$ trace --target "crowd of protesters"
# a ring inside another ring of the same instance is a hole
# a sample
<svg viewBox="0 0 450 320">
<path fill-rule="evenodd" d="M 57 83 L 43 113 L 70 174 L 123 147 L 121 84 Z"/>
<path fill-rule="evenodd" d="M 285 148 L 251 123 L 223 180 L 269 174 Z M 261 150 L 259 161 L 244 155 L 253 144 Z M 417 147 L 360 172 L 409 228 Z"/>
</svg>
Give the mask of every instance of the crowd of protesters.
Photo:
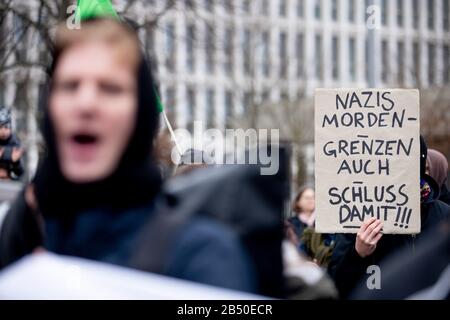
<svg viewBox="0 0 450 320">
<path fill-rule="evenodd" d="M 57 30 L 43 128 L 46 152 L 32 181 L 26 185 L 10 209 L 1 226 L 0 235 L 0 268 L 6 267 L 28 254 L 46 251 L 135 268 L 136 248 L 140 248 L 140 259 L 153 256 L 154 244 L 141 241 L 143 234 L 149 225 L 154 224 L 160 214 L 156 205 L 163 188 L 164 180 L 182 178 L 215 165 L 213 161 L 199 150 L 188 150 L 183 156 L 180 165 L 172 171 L 159 161 L 158 155 L 168 154 L 169 142 L 155 143 L 159 127 L 156 93 L 149 62 L 142 53 L 135 31 L 128 25 L 109 19 L 91 19 L 84 22 L 80 30 L 69 30 L 63 26 Z M 373 218 L 365 221 L 356 234 L 322 234 L 315 232 L 315 194 L 313 188 L 306 186 L 299 190 L 292 204 L 292 216 L 280 225 L 280 238 L 269 239 L 274 247 L 280 247 L 280 256 L 266 262 L 275 279 L 279 279 L 282 290 L 272 296 L 291 299 L 408 298 L 436 284 L 449 264 L 450 214 L 448 180 L 448 161 L 437 150 L 428 150 L 423 137 L 421 143 L 421 178 L 416 190 L 421 193 L 421 233 L 417 235 L 382 235 L 382 222 Z M 159 232 L 166 233 L 167 243 L 156 270 L 148 267 L 145 271 L 157 271 L 167 276 L 259 294 L 260 270 L 265 266 L 255 265 L 255 252 L 249 252 L 247 243 L 234 228 L 211 216 L 194 214 L 181 228 L 161 228 Z M 6 169 L 4 176 L 21 174 L 21 146 L 9 135 L 3 136 L 2 130 L 9 122 L 0 122 L 0 141 L 2 153 L 0 173 Z M 364 286 L 369 265 L 386 265 L 382 290 L 371 292 Z M 394 277 L 403 267 L 411 270 L 402 277 Z M 449 298 L 448 284 L 446 294 L 426 296 L 433 298 Z M 283 265 L 282 275 L 277 268 L 270 268 L 270 263 Z M 264 239 L 264 228 L 260 228 L 258 237 Z"/>
</svg>

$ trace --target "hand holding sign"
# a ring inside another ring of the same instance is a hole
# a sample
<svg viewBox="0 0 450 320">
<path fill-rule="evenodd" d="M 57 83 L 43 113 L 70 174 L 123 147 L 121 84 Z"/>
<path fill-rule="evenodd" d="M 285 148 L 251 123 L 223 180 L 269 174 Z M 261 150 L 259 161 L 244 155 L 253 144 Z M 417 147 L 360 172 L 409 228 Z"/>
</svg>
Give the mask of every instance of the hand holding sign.
<svg viewBox="0 0 450 320">
<path fill-rule="evenodd" d="M 382 221 L 378 220 L 374 218 L 370 218 L 369 220 L 365 221 L 358 231 L 355 244 L 355 249 L 360 257 L 364 258 L 372 254 L 375 250 L 378 242 L 382 236 L 381 232 L 383 225 Z"/>
</svg>

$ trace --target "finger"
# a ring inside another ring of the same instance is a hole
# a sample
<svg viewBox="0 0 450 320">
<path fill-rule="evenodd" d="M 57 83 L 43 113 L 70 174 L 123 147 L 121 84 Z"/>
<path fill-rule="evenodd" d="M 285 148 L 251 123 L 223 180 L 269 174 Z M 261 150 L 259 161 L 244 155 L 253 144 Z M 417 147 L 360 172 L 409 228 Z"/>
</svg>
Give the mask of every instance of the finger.
<svg viewBox="0 0 450 320">
<path fill-rule="evenodd" d="M 367 240 L 367 242 L 371 243 L 373 239 L 377 236 L 383 227 L 383 224 L 380 222 L 372 231 L 368 236 L 366 240 Z"/>
<path fill-rule="evenodd" d="M 376 219 L 373 217 L 367 220 L 361 225 L 360 229 L 361 233 L 364 233 L 369 225 L 373 223 Z"/>
<path fill-rule="evenodd" d="M 372 238 L 371 245 L 373 246 L 377 245 L 378 241 L 380 240 L 383 235 L 383 233 L 379 233 L 373 240 Z"/>
<path fill-rule="evenodd" d="M 366 239 L 368 238 L 373 231 L 374 230 L 378 227 L 381 222 L 380 220 L 375 220 L 368 226 L 362 235 L 363 238 Z"/>
</svg>

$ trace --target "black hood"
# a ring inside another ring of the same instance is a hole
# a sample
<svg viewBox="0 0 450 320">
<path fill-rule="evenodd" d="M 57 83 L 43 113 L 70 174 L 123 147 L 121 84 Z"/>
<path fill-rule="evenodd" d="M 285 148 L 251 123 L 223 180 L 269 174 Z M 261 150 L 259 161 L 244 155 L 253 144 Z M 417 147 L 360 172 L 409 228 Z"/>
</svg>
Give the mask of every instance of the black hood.
<svg viewBox="0 0 450 320">
<path fill-rule="evenodd" d="M 153 147 L 153 140 L 157 132 L 159 123 L 159 117 L 153 79 L 149 65 L 142 55 L 141 62 L 137 71 L 138 91 L 138 106 L 136 116 L 136 126 L 126 149 L 115 172 L 106 179 L 92 183 L 76 184 L 68 181 L 62 174 L 57 155 L 57 150 L 53 125 L 50 119 L 47 105 L 49 93 L 44 101 L 45 105 L 42 130 L 46 145 L 46 153 L 39 166 L 34 182 L 37 199 L 40 210 L 44 216 L 68 216 L 83 210 L 100 207 L 106 207 L 120 211 L 124 208 L 138 206 L 150 202 L 159 190 L 161 183 L 161 176 L 151 156 Z M 58 59 L 55 55 L 51 72 L 52 74 Z"/>
<path fill-rule="evenodd" d="M 431 192 L 430 196 L 427 202 L 427 203 L 435 201 L 439 199 L 440 193 L 440 188 L 437 182 L 430 176 L 426 174 L 425 174 L 423 178 L 424 181 L 430 186 Z"/>
</svg>

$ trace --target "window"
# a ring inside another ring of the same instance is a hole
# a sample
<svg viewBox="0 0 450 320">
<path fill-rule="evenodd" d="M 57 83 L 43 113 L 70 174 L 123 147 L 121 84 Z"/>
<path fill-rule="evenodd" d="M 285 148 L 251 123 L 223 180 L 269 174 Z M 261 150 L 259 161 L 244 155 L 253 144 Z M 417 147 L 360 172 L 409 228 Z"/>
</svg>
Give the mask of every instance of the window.
<svg viewBox="0 0 450 320">
<path fill-rule="evenodd" d="M 404 84 L 404 80 L 405 64 L 404 66 L 405 56 L 404 43 L 400 41 L 397 45 L 397 65 L 398 69 L 397 72 L 397 81 L 399 85 L 403 85 Z"/>
<path fill-rule="evenodd" d="M 270 75 L 270 70 L 271 66 L 270 59 L 270 35 L 268 31 L 262 32 L 262 72 L 265 77 L 269 77 Z"/>
<path fill-rule="evenodd" d="M 223 0 L 223 5 L 226 13 L 227 12 L 228 14 L 232 14 L 234 10 L 233 9 L 233 0 Z"/>
<path fill-rule="evenodd" d="M 413 0 L 412 7 L 412 12 L 413 18 L 412 16 L 413 27 L 414 29 L 418 29 L 419 27 L 420 18 L 419 13 L 419 5 L 418 1 L 420 0 Z"/>
<path fill-rule="evenodd" d="M 187 91 L 187 130 L 191 132 L 193 132 L 193 128 L 195 116 L 195 104 L 196 106 L 195 92 L 192 88 L 188 88 Z"/>
<path fill-rule="evenodd" d="M 434 4 L 435 0 L 427 0 L 427 12 L 428 14 L 427 19 L 427 23 L 428 29 L 433 30 L 434 28 L 434 18 L 435 12 L 434 14 L 435 8 Z"/>
<path fill-rule="evenodd" d="M 215 118 L 216 114 L 215 109 L 215 93 L 213 89 L 208 89 L 206 95 L 206 106 L 207 128 L 211 128 L 215 127 Z"/>
<path fill-rule="evenodd" d="M 195 10 L 195 1 L 193 0 L 185 0 L 185 8 L 188 10 Z"/>
<path fill-rule="evenodd" d="M 357 0 L 347 0 L 349 1 L 348 6 L 348 18 L 350 22 L 354 23 L 355 21 L 355 1 Z"/>
<path fill-rule="evenodd" d="M 166 0 L 165 3 L 165 8 L 167 9 L 171 7 L 174 7 L 176 5 L 175 0 Z M 151 3 L 154 4 L 155 2 L 155 0 L 152 0 Z"/>
<path fill-rule="evenodd" d="M 304 38 L 303 34 L 297 34 L 296 39 L 296 48 L 297 68 L 297 77 L 299 78 L 303 77 L 304 63 Z"/>
<path fill-rule="evenodd" d="M 339 76 L 339 40 L 337 36 L 333 36 L 332 39 L 332 77 L 334 80 L 338 80 Z"/>
<path fill-rule="evenodd" d="M 402 0 L 397 0 L 397 24 L 399 27 L 403 27 L 404 19 L 403 20 L 404 5 L 404 1 Z"/>
<path fill-rule="evenodd" d="M 369 6 L 370 8 L 371 2 L 370 0 L 365 0 L 365 4 L 363 8 L 364 10 L 363 15 L 365 23 L 367 22 L 369 18 L 369 14 L 368 10 Z"/>
<path fill-rule="evenodd" d="M 316 78 L 322 80 L 323 78 L 322 65 L 323 67 L 323 58 L 322 41 L 322 37 L 319 33 L 315 37 L 315 54 L 316 58 L 315 62 L 315 74 Z"/>
<path fill-rule="evenodd" d="M 284 79 L 287 78 L 288 65 L 287 46 L 287 33 L 285 32 L 281 32 L 280 35 L 279 51 L 280 67 L 280 77 Z"/>
<path fill-rule="evenodd" d="M 229 28 L 227 28 L 225 32 L 225 58 L 224 69 L 226 74 L 231 75 L 233 72 L 234 58 L 233 60 L 234 36 L 233 29 Z"/>
<path fill-rule="evenodd" d="M 204 6 L 205 10 L 209 12 L 213 12 L 214 6 L 214 0 L 204 0 Z"/>
<path fill-rule="evenodd" d="M 436 47 L 433 43 L 429 43 L 428 46 L 428 81 L 430 86 L 435 84 L 435 80 L 436 60 Z"/>
<path fill-rule="evenodd" d="M 206 26 L 206 39 L 205 43 L 206 47 L 205 49 L 206 57 L 206 70 L 209 74 L 214 73 L 215 67 L 215 41 L 214 29 L 211 25 L 207 23 Z"/>
<path fill-rule="evenodd" d="M 416 87 L 420 85 L 420 53 L 419 44 L 418 42 L 414 42 L 413 45 L 413 76 Z"/>
<path fill-rule="evenodd" d="M 263 104 L 269 103 L 270 101 L 270 91 L 269 89 L 265 89 L 262 93 L 261 99 Z"/>
<path fill-rule="evenodd" d="M 246 75 L 250 75 L 251 73 L 251 59 L 252 61 L 251 52 L 251 34 L 250 30 L 246 29 L 248 30 L 244 30 L 243 35 L 243 42 L 242 49 L 243 59 L 243 63 L 244 71 Z"/>
<path fill-rule="evenodd" d="M 186 45 L 186 51 L 187 49 L 186 57 L 187 61 L 186 59 L 187 70 L 191 72 L 195 71 L 195 43 L 194 45 L 195 39 L 195 25 L 191 24 L 187 26 Z"/>
<path fill-rule="evenodd" d="M 331 13 L 332 19 L 333 21 L 337 21 L 338 19 L 338 0 L 332 0 L 332 6 L 331 11 L 332 9 Z"/>
<path fill-rule="evenodd" d="M 227 90 L 225 93 L 225 104 L 226 122 L 226 126 L 227 128 L 231 128 L 234 117 L 234 110 L 233 95 L 232 91 Z"/>
<path fill-rule="evenodd" d="M 225 31 L 225 61 L 224 65 L 225 73 L 229 75 L 233 73 L 233 61 L 234 36 L 233 29 L 229 28 L 228 27 Z"/>
<path fill-rule="evenodd" d="M 450 21 L 449 17 L 450 11 L 450 3 L 449 5 L 450 0 L 443 0 L 442 7 L 443 5 L 443 14 L 442 18 L 443 20 L 442 22 L 443 26 L 443 30 L 448 31 L 450 31 Z"/>
<path fill-rule="evenodd" d="M 253 105 L 253 97 L 252 93 L 248 92 L 246 92 L 244 93 L 243 102 L 243 107 L 245 114 L 250 115 L 250 111 Z"/>
<path fill-rule="evenodd" d="M 449 45 L 445 45 L 443 48 L 443 82 L 447 84 L 448 82 L 449 84 L 450 70 L 450 50 Z"/>
<path fill-rule="evenodd" d="M 296 13 L 297 11 L 297 17 L 304 17 L 304 0 L 297 0 L 297 8 Z"/>
<path fill-rule="evenodd" d="M 349 41 L 349 71 L 350 79 L 353 81 L 357 80 L 356 79 L 356 42 L 354 38 L 350 38 Z"/>
<path fill-rule="evenodd" d="M 279 15 L 283 17 L 286 16 L 287 11 L 287 7 L 286 0 L 279 0 Z"/>
<path fill-rule="evenodd" d="M 383 40 L 382 43 L 382 72 L 381 77 L 383 82 L 388 82 L 388 76 L 390 68 L 389 67 L 389 62 L 390 64 L 389 57 L 389 49 L 387 40 Z"/>
<path fill-rule="evenodd" d="M 288 102 L 289 100 L 289 95 L 286 89 L 283 89 L 280 94 L 280 100 L 283 102 Z"/>
<path fill-rule="evenodd" d="M 172 71 L 171 72 L 175 71 L 176 63 L 176 51 L 174 37 L 175 33 L 175 28 L 174 24 L 171 23 L 167 25 L 165 33 L 165 65 L 168 71 Z"/>
<path fill-rule="evenodd" d="M 243 9 L 244 13 L 249 14 L 251 13 L 251 5 L 250 0 L 244 0 L 243 3 Z"/>
<path fill-rule="evenodd" d="M 386 26 L 387 25 L 387 21 L 388 1 L 386 0 L 382 0 L 381 3 L 381 21 L 382 25 Z"/>
<path fill-rule="evenodd" d="M 260 0 L 260 13 L 265 16 L 267 16 L 269 13 L 269 4 L 268 0 Z"/>
<path fill-rule="evenodd" d="M 314 0 L 314 14 L 316 19 L 320 20 L 321 18 L 321 0 Z"/>
<path fill-rule="evenodd" d="M 370 47 L 369 38 L 367 37 L 366 36 L 365 43 L 364 57 L 365 61 L 365 77 L 367 81 L 370 81 L 370 73 L 371 69 L 369 69 L 373 66 L 371 66 L 369 52 L 370 54 Z"/>
</svg>

